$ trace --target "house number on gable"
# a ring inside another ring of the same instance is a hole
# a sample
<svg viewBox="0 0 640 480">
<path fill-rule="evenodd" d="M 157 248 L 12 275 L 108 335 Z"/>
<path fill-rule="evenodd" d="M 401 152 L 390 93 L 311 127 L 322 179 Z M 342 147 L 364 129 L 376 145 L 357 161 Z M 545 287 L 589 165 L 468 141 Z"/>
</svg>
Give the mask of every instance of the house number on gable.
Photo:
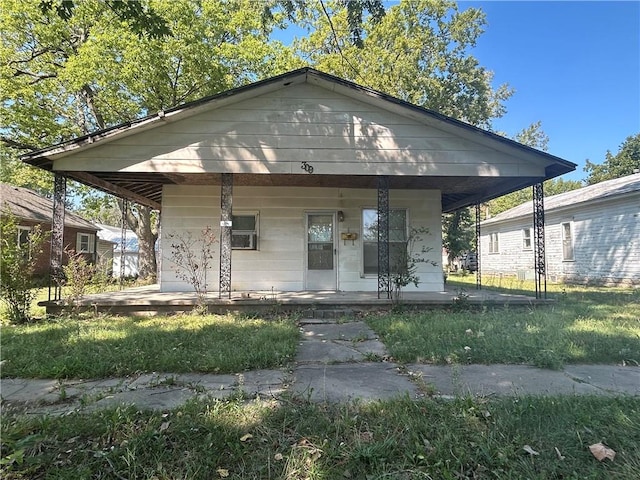
<svg viewBox="0 0 640 480">
<path fill-rule="evenodd" d="M 301 169 L 305 170 L 307 173 L 312 174 L 314 170 L 313 166 L 308 163 L 303 161 L 302 163 L 301 161 Z"/>
</svg>

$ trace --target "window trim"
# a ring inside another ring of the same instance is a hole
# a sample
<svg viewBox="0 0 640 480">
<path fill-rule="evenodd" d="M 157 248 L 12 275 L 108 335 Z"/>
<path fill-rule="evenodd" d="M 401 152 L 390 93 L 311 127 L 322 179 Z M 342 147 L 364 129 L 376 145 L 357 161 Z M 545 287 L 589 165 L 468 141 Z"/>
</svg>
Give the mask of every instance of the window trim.
<svg viewBox="0 0 640 480">
<path fill-rule="evenodd" d="M 232 238 L 232 250 L 237 251 L 259 251 L 259 220 L 260 216 L 258 211 L 248 211 L 240 210 L 242 211 L 232 212 L 232 222 L 234 217 L 254 217 L 254 230 L 233 230 L 233 227 L 231 232 Z M 233 237 L 234 233 L 238 235 L 252 235 L 253 248 L 235 247 L 233 245 Z"/>
<path fill-rule="evenodd" d="M 560 222 L 561 237 L 562 253 L 562 262 L 574 262 L 575 260 L 574 239 L 575 235 L 572 221 Z M 567 240 L 565 237 L 565 225 L 569 225 L 569 230 L 570 236 L 569 238 L 570 242 L 570 246 L 571 258 L 566 258 L 565 253 L 565 243 Z"/>
<path fill-rule="evenodd" d="M 522 229 L 522 250 L 525 251 L 530 251 L 533 249 L 532 246 L 533 245 L 532 238 L 532 228 L 530 227 L 526 227 Z M 528 240 L 528 244 L 527 246 L 527 242 Z M 527 232 L 527 234 L 524 233 Z"/>
<path fill-rule="evenodd" d="M 78 232 L 76 238 L 76 253 L 89 254 L 95 254 L 95 233 Z M 87 250 L 82 249 L 82 240 L 83 236 L 87 238 Z"/>
<path fill-rule="evenodd" d="M 499 232 L 491 232 L 493 233 L 489 233 L 489 244 L 488 253 L 491 254 L 498 254 L 500 253 L 500 249 Z"/>
<path fill-rule="evenodd" d="M 17 230 L 17 243 L 20 248 L 25 243 L 21 243 L 22 232 L 26 231 L 26 232 L 31 232 L 33 227 L 29 226 L 18 225 L 16 228 Z M 28 239 L 26 243 L 27 245 L 28 243 Z M 29 233 L 26 235 L 28 236 L 30 234 Z"/>
<path fill-rule="evenodd" d="M 373 241 L 365 240 L 364 211 L 369 210 L 378 211 L 377 207 L 365 206 L 360 208 L 360 237 L 362 240 L 360 250 L 360 266 L 361 278 L 377 278 L 377 273 L 365 273 L 365 256 L 364 251 L 365 243 L 374 243 Z M 405 243 L 407 242 L 409 235 L 410 215 L 410 211 L 409 207 L 390 207 L 389 211 L 405 211 Z M 391 243 L 401 243 L 399 242 L 388 242 Z M 375 242 L 377 245 L 377 238 Z"/>
</svg>

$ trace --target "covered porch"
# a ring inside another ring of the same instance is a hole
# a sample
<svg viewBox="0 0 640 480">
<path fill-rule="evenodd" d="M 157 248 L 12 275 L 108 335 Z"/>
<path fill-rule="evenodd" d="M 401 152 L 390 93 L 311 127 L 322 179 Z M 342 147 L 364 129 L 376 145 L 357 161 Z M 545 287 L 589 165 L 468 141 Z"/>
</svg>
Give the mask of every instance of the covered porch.
<svg viewBox="0 0 640 480">
<path fill-rule="evenodd" d="M 525 306 L 549 303 L 553 300 L 539 299 L 531 296 L 493 292 L 484 290 L 461 291 L 459 287 L 447 286 L 440 292 L 405 292 L 399 302 L 384 298 L 378 298 L 377 292 L 311 291 L 279 291 L 275 290 L 255 291 L 233 291 L 229 297 L 220 298 L 217 292 L 208 293 L 206 301 L 209 312 L 222 314 L 231 312 L 268 314 L 273 313 L 299 313 L 312 318 L 351 316 L 355 314 L 373 311 L 389 311 L 398 303 L 407 309 L 417 310 L 451 306 L 458 302 L 473 306 Z M 191 311 L 198 300 L 194 292 L 161 292 L 159 285 L 149 285 L 105 293 L 86 295 L 79 303 L 79 310 L 88 312 L 130 315 L 170 314 Z M 46 308 L 47 314 L 56 315 L 69 308 L 63 300 L 40 302 Z"/>
<path fill-rule="evenodd" d="M 172 252 L 171 235 L 195 238 L 205 229 L 213 228 L 218 239 L 215 262 L 206 269 L 212 305 L 275 305 L 285 304 L 290 291 L 297 302 L 306 298 L 309 306 L 322 300 L 341 305 L 342 296 L 369 304 L 392 305 L 392 253 L 406 247 L 412 227 L 425 229 L 431 235 L 415 247 L 426 254 L 417 267 L 415 290 L 405 292 L 404 302 L 426 302 L 454 299 L 442 284 L 441 215 L 461 208 L 476 206 L 476 225 L 479 225 L 479 203 L 534 184 L 534 209 L 537 285 L 542 285 L 544 267 L 544 208 L 541 182 L 575 169 L 574 164 L 454 119 L 309 68 L 295 71 L 97 132 L 22 157 L 26 162 L 56 173 L 51 269 L 54 279 L 60 276 L 61 237 L 57 233 L 65 201 L 67 177 L 161 212 L 160 290 L 147 293 L 150 298 L 178 296 L 174 301 L 193 302 L 193 286 L 178 275 Z M 331 299 L 320 298 L 331 290 Z"/>
</svg>

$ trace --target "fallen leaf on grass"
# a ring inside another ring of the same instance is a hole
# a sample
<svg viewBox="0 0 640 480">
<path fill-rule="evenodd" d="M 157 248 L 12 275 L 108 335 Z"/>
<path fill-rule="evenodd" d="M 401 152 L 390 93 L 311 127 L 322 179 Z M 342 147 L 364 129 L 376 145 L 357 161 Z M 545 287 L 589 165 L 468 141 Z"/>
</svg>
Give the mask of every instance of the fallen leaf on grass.
<svg viewBox="0 0 640 480">
<path fill-rule="evenodd" d="M 602 462 L 604 459 L 608 458 L 613 461 L 615 457 L 616 453 L 614 450 L 607 447 L 603 443 L 598 443 L 589 446 L 589 449 L 592 454 L 597 460 Z"/>
<path fill-rule="evenodd" d="M 241 442 L 245 442 L 253 438 L 253 435 L 251 434 L 244 434 L 240 439 Z"/>
<path fill-rule="evenodd" d="M 159 428 L 159 431 L 162 432 L 168 429 L 170 422 L 166 421 L 168 422 L 163 422 Z"/>
<path fill-rule="evenodd" d="M 274 459 L 277 461 L 281 461 L 284 458 L 282 453 L 277 453 L 274 455 Z"/>
<path fill-rule="evenodd" d="M 527 445 L 526 444 L 523 448 L 523 450 L 531 455 L 538 456 L 539 454 L 539 452 L 535 451 L 531 446 Z"/>
<path fill-rule="evenodd" d="M 565 458 L 565 456 L 563 456 L 557 447 L 554 447 L 556 454 L 559 460 L 564 460 Z"/>
<path fill-rule="evenodd" d="M 222 478 L 227 478 L 229 475 L 229 471 L 226 469 L 218 468 L 217 471 L 218 475 Z"/>
</svg>

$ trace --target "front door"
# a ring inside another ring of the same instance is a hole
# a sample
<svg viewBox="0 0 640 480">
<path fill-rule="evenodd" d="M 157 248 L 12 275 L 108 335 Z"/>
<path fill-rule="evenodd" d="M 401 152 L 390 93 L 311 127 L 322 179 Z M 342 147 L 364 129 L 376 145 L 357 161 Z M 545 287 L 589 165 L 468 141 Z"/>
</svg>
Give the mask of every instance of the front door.
<svg viewBox="0 0 640 480">
<path fill-rule="evenodd" d="M 337 286 L 336 263 L 335 236 L 335 217 L 334 213 L 307 213 L 306 218 L 306 290 L 336 290 Z"/>
</svg>

